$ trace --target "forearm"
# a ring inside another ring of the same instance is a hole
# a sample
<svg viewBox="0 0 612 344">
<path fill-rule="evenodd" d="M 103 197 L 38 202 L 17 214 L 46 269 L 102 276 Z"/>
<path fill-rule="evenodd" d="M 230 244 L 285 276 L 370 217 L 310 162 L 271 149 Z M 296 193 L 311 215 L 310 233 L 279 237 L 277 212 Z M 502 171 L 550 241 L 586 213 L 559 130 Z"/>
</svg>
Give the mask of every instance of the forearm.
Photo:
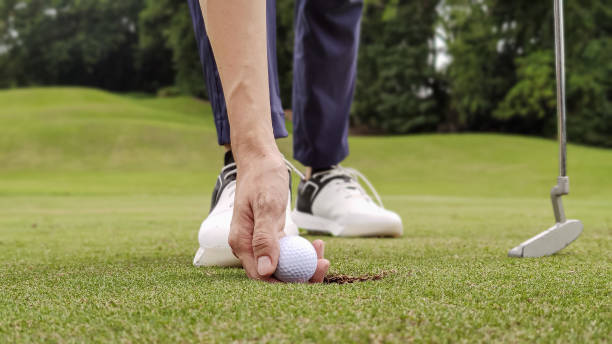
<svg viewBox="0 0 612 344">
<path fill-rule="evenodd" d="M 244 155 L 266 155 L 277 151 L 274 139 L 270 114 L 270 101 L 268 81 L 266 25 L 266 0 L 200 0 L 202 10 L 206 27 L 216 60 L 224 92 L 231 129 L 232 148 L 239 162 Z"/>
</svg>

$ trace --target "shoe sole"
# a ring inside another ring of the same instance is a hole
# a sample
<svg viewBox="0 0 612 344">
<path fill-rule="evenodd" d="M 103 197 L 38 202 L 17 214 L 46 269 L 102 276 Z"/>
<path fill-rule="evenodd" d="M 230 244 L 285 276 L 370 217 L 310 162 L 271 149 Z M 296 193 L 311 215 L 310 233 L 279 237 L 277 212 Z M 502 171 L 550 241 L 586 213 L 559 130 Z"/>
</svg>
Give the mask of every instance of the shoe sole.
<svg viewBox="0 0 612 344">
<path fill-rule="evenodd" d="M 377 236 L 386 237 L 398 237 L 402 235 L 401 223 L 399 226 L 391 225 L 383 227 L 383 228 L 372 226 L 357 225 L 343 226 L 333 221 L 324 218 L 295 210 L 291 213 L 292 219 L 297 226 L 313 234 L 331 234 L 332 236 L 347 237 L 373 237 Z"/>
</svg>

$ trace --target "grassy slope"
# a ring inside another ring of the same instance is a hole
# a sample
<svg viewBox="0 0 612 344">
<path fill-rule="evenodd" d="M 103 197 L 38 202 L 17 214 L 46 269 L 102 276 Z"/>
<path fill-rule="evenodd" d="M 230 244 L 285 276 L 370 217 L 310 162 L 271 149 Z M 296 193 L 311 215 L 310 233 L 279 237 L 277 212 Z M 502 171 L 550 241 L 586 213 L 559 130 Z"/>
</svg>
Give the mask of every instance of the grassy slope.
<svg viewBox="0 0 612 344">
<path fill-rule="evenodd" d="M 396 268 L 397 273 L 383 281 L 351 285 L 267 285 L 246 280 L 241 269 L 196 269 L 189 265 L 196 244 L 196 229 L 208 209 L 209 193 L 220 164 L 220 152 L 211 144 L 216 139 L 209 106 L 190 99 L 132 99 L 93 90 L 75 89 L 25 89 L 0 93 L 0 341 L 194 341 L 258 340 L 457 341 L 563 341 L 606 340 L 612 332 L 610 296 L 612 180 L 612 151 L 570 145 L 569 171 L 572 178 L 572 195 L 566 199 L 568 215 L 584 220 L 586 231 L 578 242 L 554 257 L 536 260 L 506 259 L 506 249 L 553 224 L 547 196 L 556 176 L 556 144 L 550 140 L 495 135 L 430 135 L 403 137 L 363 137 L 351 139 L 352 154 L 345 164 L 361 169 L 379 189 L 387 207 L 401 213 L 407 231 L 402 239 L 326 239 L 333 272 L 357 274 Z M 281 148 L 290 157 L 290 140 L 281 140 Z"/>
</svg>

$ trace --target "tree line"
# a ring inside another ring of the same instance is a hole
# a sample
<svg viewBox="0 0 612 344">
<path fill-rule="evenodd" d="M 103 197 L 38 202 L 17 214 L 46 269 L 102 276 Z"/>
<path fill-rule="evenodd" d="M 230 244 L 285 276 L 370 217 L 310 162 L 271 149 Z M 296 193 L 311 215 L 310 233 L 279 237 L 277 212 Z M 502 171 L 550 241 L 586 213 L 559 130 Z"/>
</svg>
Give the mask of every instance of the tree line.
<svg viewBox="0 0 612 344">
<path fill-rule="evenodd" d="M 537 135 L 551 137 L 555 135 L 556 108 L 552 1 L 454 0 L 370 0 L 365 3 L 362 21 L 357 85 L 351 119 L 353 127 L 367 132 L 397 134 L 423 132 L 491 131 Z M 3 0 L 0 4 L 0 87 L 6 88 L 36 85 L 84 85 L 122 92 L 174 92 L 207 97 L 186 0 L 103 0 L 93 1 L 71 0 Z M 572 142 L 612 147 L 612 0 L 568 0 L 566 4 L 566 39 L 568 134 Z M 291 104 L 291 85 L 293 38 L 293 0 L 277 0 L 277 49 L 282 98 L 285 105 Z"/>
</svg>

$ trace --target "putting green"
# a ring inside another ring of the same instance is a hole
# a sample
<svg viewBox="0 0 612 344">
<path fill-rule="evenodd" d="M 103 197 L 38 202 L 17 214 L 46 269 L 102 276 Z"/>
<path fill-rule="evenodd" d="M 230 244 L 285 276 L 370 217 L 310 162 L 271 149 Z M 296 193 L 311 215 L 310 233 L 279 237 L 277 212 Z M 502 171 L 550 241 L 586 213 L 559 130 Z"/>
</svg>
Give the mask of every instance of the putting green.
<svg viewBox="0 0 612 344">
<path fill-rule="evenodd" d="M 194 268 L 190 264 L 197 245 L 197 227 L 208 211 L 210 193 L 221 162 L 209 105 L 189 98 L 138 99 L 82 88 L 47 88 L 0 91 L 0 342 L 94 342 L 109 341 L 140 342 L 313 341 L 404 342 L 408 341 L 451 342 L 564 342 L 607 341 L 612 331 L 611 280 L 612 235 L 612 150 L 569 145 L 570 196 L 564 198 L 568 217 L 582 219 L 586 228 L 579 240 L 556 256 L 539 259 L 507 259 L 507 249 L 554 224 L 548 194 L 556 179 L 556 144 L 553 140 L 487 134 L 360 137 L 351 139 L 351 156 L 344 164 L 360 169 L 377 187 L 387 208 L 397 211 L 403 218 L 406 234 L 400 239 L 341 239 L 324 237 L 334 273 L 361 274 L 395 270 L 383 280 L 343 285 L 270 285 L 247 280 L 241 269 Z M 291 143 L 287 138 L 279 141 L 282 151 L 290 157 Z"/>
</svg>

